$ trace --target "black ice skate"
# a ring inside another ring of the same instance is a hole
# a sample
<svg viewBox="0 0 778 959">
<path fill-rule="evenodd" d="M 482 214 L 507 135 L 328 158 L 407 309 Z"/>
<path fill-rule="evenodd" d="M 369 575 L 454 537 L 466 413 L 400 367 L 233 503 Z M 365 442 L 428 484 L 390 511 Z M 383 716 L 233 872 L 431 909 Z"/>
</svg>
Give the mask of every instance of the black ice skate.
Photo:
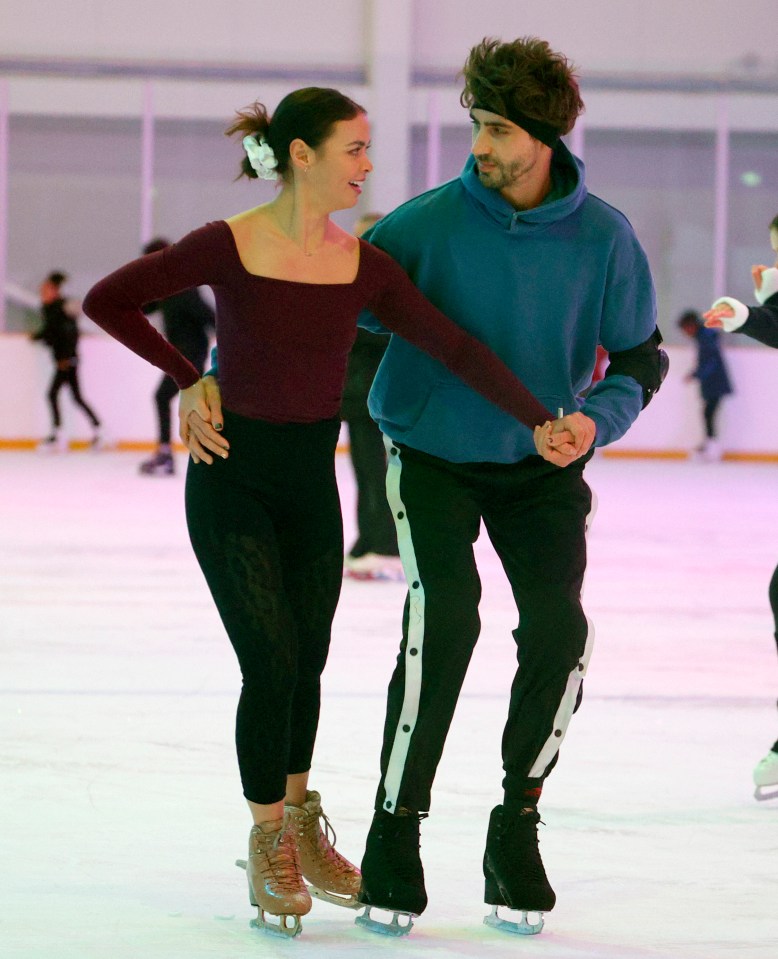
<svg viewBox="0 0 778 959">
<path fill-rule="evenodd" d="M 140 464 L 139 471 L 143 475 L 174 475 L 174 458 L 170 452 L 158 451 L 152 458 Z"/>
<path fill-rule="evenodd" d="M 483 866 L 485 879 L 485 902 L 493 907 L 492 913 L 483 919 L 485 924 L 503 931 L 523 935 L 534 935 L 541 931 L 544 924 L 543 913 L 554 908 L 556 896 L 548 881 L 538 847 L 537 824 L 541 820 L 536 810 L 532 807 L 508 813 L 503 806 L 496 806 L 491 813 Z M 521 912 L 521 921 L 515 922 L 501 918 L 498 914 L 499 905 Z M 538 914 L 535 922 L 528 921 L 528 913 Z"/>
<path fill-rule="evenodd" d="M 366 907 L 364 913 L 355 919 L 356 924 L 376 933 L 393 936 L 407 935 L 412 927 L 414 918 L 420 915 L 428 905 L 420 854 L 419 824 L 426 815 L 413 813 L 393 815 L 379 810 L 374 816 L 367 838 L 365 854 L 361 865 L 362 879 L 359 902 Z M 370 917 L 372 907 L 393 913 L 392 919 L 387 923 Z M 400 916 L 407 917 L 407 922 L 400 924 Z"/>
</svg>

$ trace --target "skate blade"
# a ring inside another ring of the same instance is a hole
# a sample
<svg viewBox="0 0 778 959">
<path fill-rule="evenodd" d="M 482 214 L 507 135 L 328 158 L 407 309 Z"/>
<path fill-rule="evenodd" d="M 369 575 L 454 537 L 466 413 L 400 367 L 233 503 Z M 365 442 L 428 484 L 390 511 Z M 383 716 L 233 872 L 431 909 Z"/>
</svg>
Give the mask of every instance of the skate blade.
<svg viewBox="0 0 778 959">
<path fill-rule="evenodd" d="M 357 895 L 342 895 L 324 890 L 312 885 L 308 885 L 308 892 L 312 898 L 338 906 L 351 909 L 360 909 L 364 905 L 358 901 Z"/>
<path fill-rule="evenodd" d="M 758 801 L 765 801 L 778 798 L 778 784 L 774 784 L 773 786 L 757 786 L 754 793 L 754 798 Z M 770 792 L 766 792 L 763 790 L 774 788 L 774 791 Z"/>
<path fill-rule="evenodd" d="M 543 913 L 525 910 L 517 910 L 521 915 L 521 920 L 517 922 L 501 918 L 498 913 L 498 905 L 493 905 L 492 912 L 483 919 L 483 923 L 490 927 L 507 933 L 526 936 L 539 934 L 544 926 Z M 530 912 L 538 916 L 538 922 L 529 922 L 528 916 Z"/>
<path fill-rule="evenodd" d="M 398 576 L 382 571 L 369 571 L 365 572 L 346 570 L 344 572 L 344 578 L 360 582 L 405 582 L 404 574 Z"/>
<path fill-rule="evenodd" d="M 400 937 L 408 935 L 413 927 L 413 919 L 415 915 L 411 913 L 394 911 L 390 922 L 383 922 L 373 918 L 370 914 L 372 906 L 365 906 L 365 912 L 361 915 L 356 917 L 355 924 L 371 932 L 390 937 Z M 407 924 L 401 924 L 399 920 L 401 916 L 407 917 Z M 364 904 L 359 903 L 360 907 Z M 393 910 L 384 910 L 388 912 Z"/>
<path fill-rule="evenodd" d="M 290 939 L 298 936 L 302 930 L 302 924 L 299 916 L 290 914 L 282 914 L 271 917 L 278 920 L 277 922 L 268 921 L 272 918 L 258 906 L 258 917 L 250 921 L 250 927 L 261 929 L 269 935 Z"/>
</svg>

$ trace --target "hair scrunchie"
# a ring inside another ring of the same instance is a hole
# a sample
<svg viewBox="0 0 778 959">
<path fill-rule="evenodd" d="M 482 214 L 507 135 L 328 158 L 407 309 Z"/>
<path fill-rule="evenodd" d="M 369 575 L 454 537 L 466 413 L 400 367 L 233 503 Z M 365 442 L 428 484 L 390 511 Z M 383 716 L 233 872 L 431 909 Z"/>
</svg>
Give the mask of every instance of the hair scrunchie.
<svg viewBox="0 0 778 959">
<path fill-rule="evenodd" d="M 268 180 L 276 180 L 278 175 L 276 171 L 278 162 L 272 149 L 264 138 L 257 140 L 256 136 L 248 135 L 243 138 L 242 143 L 252 168 L 260 178 Z"/>
</svg>

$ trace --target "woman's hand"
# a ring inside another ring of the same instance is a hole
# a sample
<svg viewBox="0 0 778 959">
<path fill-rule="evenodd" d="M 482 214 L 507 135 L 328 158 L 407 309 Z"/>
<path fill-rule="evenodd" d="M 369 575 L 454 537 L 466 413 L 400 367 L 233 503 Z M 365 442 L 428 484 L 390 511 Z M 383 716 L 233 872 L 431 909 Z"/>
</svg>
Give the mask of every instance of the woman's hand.
<svg viewBox="0 0 778 959">
<path fill-rule="evenodd" d="M 210 466 L 213 462 L 211 452 L 224 459 L 228 457 L 229 443 L 220 432 L 223 424 L 220 392 L 217 380 L 214 376 L 205 376 L 179 394 L 179 435 L 195 463 L 204 462 Z"/>
<path fill-rule="evenodd" d="M 542 457 L 553 464 L 563 468 L 588 453 L 595 439 L 596 429 L 594 421 L 583 413 L 577 412 L 535 428 L 533 437 L 537 451 Z"/>
</svg>

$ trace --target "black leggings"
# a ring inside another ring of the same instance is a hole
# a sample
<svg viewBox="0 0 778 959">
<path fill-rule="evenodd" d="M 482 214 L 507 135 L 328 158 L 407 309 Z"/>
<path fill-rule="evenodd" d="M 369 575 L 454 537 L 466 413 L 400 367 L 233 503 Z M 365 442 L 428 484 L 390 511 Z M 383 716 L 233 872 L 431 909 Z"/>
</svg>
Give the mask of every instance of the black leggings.
<svg viewBox="0 0 778 959">
<path fill-rule="evenodd" d="M 80 392 L 75 357 L 68 369 L 57 369 L 51 382 L 47 396 L 49 401 L 54 429 L 58 429 L 61 424 L 61 420 L 58 401 L 58 395 L 62 386 L 67 383 L 70 388 L 74 401 L 85 413 L 94 427 L 100 426 L 99 420 L 94 412 L 84 400 Z"/>
<path fill-rule="evenodd" d="M 229 459 L 196 465 L 190 461 L 186 484 L 186 512 L 191 542 L 239 661 L 243 683 L 237 712 L 236 743 L 244 796 L 255 803 L 271 804 L 285 797 L 287 775 L 306 772 L 310 769 L 320 707 L 320 677 L 327 658 L 331 627 L 342 583 L 343 539 L 339 498 L 335 479 L 334 454 L 339 432 L 338 419 L 308 424 L 273 424 L 224 412 L 224 434 L 231 443 Z"/>
</svg>

